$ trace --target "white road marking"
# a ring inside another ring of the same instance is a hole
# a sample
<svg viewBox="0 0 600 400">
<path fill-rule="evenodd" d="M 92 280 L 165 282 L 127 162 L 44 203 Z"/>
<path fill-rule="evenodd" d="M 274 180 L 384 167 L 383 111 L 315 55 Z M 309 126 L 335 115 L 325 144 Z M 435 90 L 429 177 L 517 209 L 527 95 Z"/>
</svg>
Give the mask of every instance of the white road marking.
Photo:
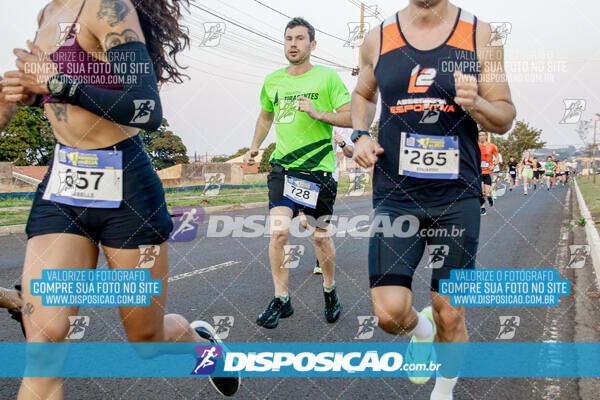
<svg viewBox="0 0 600 400">
<path fill-rule="evenodd" d="M 168 282 L 171 282 L 187 278 L 209 272 L 213 271 L 227 267 L 241 263 L 238 261 L 229 261 L 227 262 L 199 269 L 181 274 L 173 276 L 168 279 Z"/>
<path fill-rule="evenodd" d="M 559 270 L 564 269 L 568 264 L 569 259 L 568 248 L 569 229 L 567 227 L 571 219 L 570 211 L 571 193 L 571 188 L 569 188 L 566 195 L 565 207 L 567 214 L 562 223 L 560 231 L 560 239 L 557 245 L 556 265 Z M 546 317 L 548 324 L 544 327 L 543 338 L 543 343 L 558 343 L 560 330 L 558 321 L 560 316 L 558 307 L 549 310 Z M 548 400 L 561 399 L 561 388 L 559 379 L 548 377 L 544 378 L 545 386 L 543 389 L 543 399 Z M 550 350 L 541 354 L 540 363 L 547 365 L 561 365 L 561 361 L 556 351 Z"/>
</svg>

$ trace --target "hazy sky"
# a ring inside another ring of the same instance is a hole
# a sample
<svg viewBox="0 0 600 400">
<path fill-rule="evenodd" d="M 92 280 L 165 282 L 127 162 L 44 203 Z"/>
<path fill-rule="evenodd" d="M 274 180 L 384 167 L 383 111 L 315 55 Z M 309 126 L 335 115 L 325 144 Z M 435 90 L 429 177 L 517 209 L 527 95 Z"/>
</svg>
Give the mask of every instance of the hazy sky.
<svg viewBox="0 0 600 400">
<path fill-rule="evenodd" d="M 551 145 L 577 144 L 582 142 L 574 131 L 576 125 L 559 124 L 565 111 L 564 99 L 584 99 L 587 105 L 582 119 L 591 119 L 596 112 L 600 112 L 600 80 L 597 75 L 600 64 L 600 49 L 597 45 L 600 32 L 597 20 L 600 10 L 597 0 L 560 1 L 522 0 L 489 1 L 457 0 L 455 4 L 468 10 L 487 22 L 508 22 L 513 26 L 505 47 L 508 76 L 519 117 L 543 131 L 543 139 Z M 258 100 L 264 77 L 286 63 L 282 47 L 230 23 L 225 23 L 225 33 L 216 47 L 200 47 L 204 33 L 204 23 L 223 22 L 218 18 L 192 6 L 191 15 L 183 22 L 189 26 L 193 39 L 192 47 L 180 59 L 192 79 L 182 85 L 163 87 L 162 98 L 165 113 L 175 133 L 182 137 L 190 153 L 208 154 L 231 153 L 241 147 L 249 146 L 260 107 Z M 360 9 L 348 0 L 307 0 L 292 2 L 260 0 L 288 16 L 304 16 L 317 28 L 337 38 L 317 32 L 317 55 L 345 66 L 356 66 L 358 51 L 344 45 L 342 40 L 348 37 L 348 25 L 359 21 Z M 34 38 L 37 12 L 49 1 L 35 0 L 16 2 L 3 0 L 0 52 L 0 71 L 14 69 L 13 47 L 24 47 L 25 40 Z M 281 40 L 288 19 L 252 0 L 221 1 L 217 0 L 199 0 L 194 3 L 271 38 Z M 408 1 L 380 0 L 369 4 L 378 5 L 379 12 L 386 17 L 407 5 Z M 340 75 L 351 91 L 357 80 L 346 70 L 340 68 Z M 367 18 L 372 26 L 380 22 L 375 18 Z M 264 144 L 274 141 L 273 131 Z"/>
</svg>

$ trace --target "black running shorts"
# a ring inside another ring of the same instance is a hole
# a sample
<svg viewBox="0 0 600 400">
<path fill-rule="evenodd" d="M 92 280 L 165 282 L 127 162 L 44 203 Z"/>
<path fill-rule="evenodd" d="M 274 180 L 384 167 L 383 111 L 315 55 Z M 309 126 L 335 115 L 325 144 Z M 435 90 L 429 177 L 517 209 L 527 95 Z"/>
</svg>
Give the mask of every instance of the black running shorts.
<svg viewBox="0 0 600 400">
<path fill-rule="evenodd" d="M 313 226 L 324 229 L 328 227 L 332 216 L 337 193 L 337 183 L 334 179 L 331 173 L 319 171 L 312 171 L 308 172 L 295 170 L 287 170 L 278 165 L 272 165 L 272 171 L 268 176 L 269 204 L 269 209 L 281 206 L 291 208 L 295 217 L 301 211 L 310 218 L 307 218 L 308 222 Z M 315 209 L 298 204 L 284 196 L 285 175 L 292 176 L 316 183 L 320 190 Z"/>
<path fill-rule="evenodd" d="M 432 271 L 430 289 L 434 292 L 438 292 L 440 279 L 449 279 L 451 269 L 475 269 L 480 229 L 480 198 L 468 198 L 451 204 L 429 208 L 402 208 L 390 201 L 381 203 L 374 211 L 374 217 L 371 227 L 368 261 L 371 288 L 382 286 L 402 286 L 412 290 L 413 275 L 425 252 L 432 262 L 428 265 Z M 389 218 L 395 235 L 387 235 L 378 230 L 373 231 L 382 218 Z M 399 217 L 401 223 L 394 224 Z M 417 232 L 409 236 L 407 234 Z"/>
<path fill-rule="evenodd" d="M 87 237 L 95 243 L 118 249 L 136 249 L 143 245 L 158 245 L 168 240 L 173 227 L 172 220 L 166 206 L 163 186 L 152 166 L 149 158 L 143 147 L 140 137 L 135 136 L 105 150 L 117 149 L 123 152 L 123 200 L 119 209 L 84 208 L 61 204 L 43 199 L 43 195 L 51 173 L 51 168 L 38 187 L 26 228 L 28 238 L 42 235 L 67 233 Z"/>
</svg>

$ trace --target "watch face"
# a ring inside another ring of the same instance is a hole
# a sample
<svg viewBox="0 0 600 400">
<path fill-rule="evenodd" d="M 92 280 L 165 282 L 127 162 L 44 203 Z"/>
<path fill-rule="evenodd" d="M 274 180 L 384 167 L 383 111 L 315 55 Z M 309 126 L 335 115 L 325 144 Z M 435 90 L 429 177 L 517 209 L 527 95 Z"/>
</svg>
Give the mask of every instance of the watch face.
<svg viewBox="0 0 600 400">
<path fill-rule="evenodd" d="M 60 77 L 52 77 L 49 82 L 48 88 L 52 95 L 53 94 L 61 94 L 65 87 L 65 82 L 64 80 L 59 78 Z"/>
</svg>

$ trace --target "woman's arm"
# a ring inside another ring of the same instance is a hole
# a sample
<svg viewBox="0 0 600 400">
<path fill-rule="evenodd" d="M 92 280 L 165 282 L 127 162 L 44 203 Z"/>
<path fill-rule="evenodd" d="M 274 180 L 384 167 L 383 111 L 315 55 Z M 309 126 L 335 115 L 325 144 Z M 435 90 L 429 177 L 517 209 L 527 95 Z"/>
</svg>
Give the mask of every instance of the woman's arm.
<svg viewBox="0 0 600 400">
<path fill-rule="evenodd" d="M 88 0 L 81 16 L 82 22 L 98 40 L 109 61 L 113 74 L 117 76 L 123 87 L 122 91 L 107 90 L 86 84 L 79 85 L 70 99 L 70 102 L 113 122 L 152 131 L 159 127 L 163 117 L 156 76 L 151 58 L 145 44 L 145 40 L 135 7 L 130 0 Z"/>
<path fill-rule="evenodd" d="M 56 95 L 56 98 L 85 109 L 103 118 L 115 123 L 147 130 L 156 130 L 162 121 L 162 108 L 158 91 L 157 79 L 135 8 L 130 0 L 88 0 L 80 17 L 81 24 L 96 37 L 106 55 L 112 72 L 121 84 L 124 90 L 112 90 L 99 88 L 83 82 L 78 82 L 69 77 L 56 75 L 56 66 L 43 51 L 33 43 L 27 42 L 31 52 L 21 49 L 15 50 L 21 83 L 24 88 L 38 94 L 49 94 L 48 79 L 55 80 L 59 78 L 66 82 L 66 89 L 63 93 Z M 37 74 L 25 73 L 36 70 Z"/>
</svg>

